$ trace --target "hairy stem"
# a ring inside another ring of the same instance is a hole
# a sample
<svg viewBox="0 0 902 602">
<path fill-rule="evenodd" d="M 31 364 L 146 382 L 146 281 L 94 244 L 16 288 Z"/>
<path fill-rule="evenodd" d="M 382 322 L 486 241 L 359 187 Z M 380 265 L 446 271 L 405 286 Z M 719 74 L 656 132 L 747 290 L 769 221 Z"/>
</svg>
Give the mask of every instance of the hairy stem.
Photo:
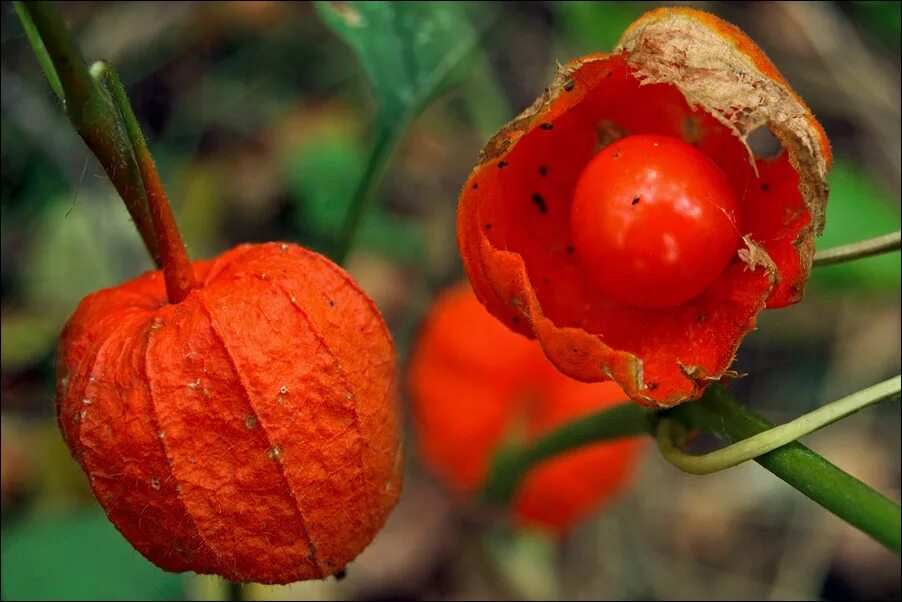
<svg viewBox="0 0 902 602">
<path fill-rule="evenodd" d="M 815 267 L 830 265 L 867 257 L 875 255 L 899 250 L 902 243 L 902 230 L 873 238 L 815 252 L 813 263 Z"/>
<path fill-rule="evenodd" d="M 110 95 L 95 83 L 81 54 L 55 7 L 49 1 L 16 2 L 16 9 L 23 21 L 23 25 L 53 88 L 59 87 L 67 115 L 74 127 L 103 167 L 126 206 L 151 256 L 159 266 L 160 260 L 152 220 L 139 168 L 126 132 L 122 126 Z"/>
<path fill-rule="evenodd" d="M 115 71 L 106 62 L 98 61 L 91 68 L 91 76 L 103 84 L 110 94 L 124 124 L 134 153 L 147 198 L 158 245 L 169 301 L 174 304 L 185 299 L 190 291 L 199 287 L 178 228 L 166 193 L 138 122 L 127 97 L 124 87 Z"/>
</svg>

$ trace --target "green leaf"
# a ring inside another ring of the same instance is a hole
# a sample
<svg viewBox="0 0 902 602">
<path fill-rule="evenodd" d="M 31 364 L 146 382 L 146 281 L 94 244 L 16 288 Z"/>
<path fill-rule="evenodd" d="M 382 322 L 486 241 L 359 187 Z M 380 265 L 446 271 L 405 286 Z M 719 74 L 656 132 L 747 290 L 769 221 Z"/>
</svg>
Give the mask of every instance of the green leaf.
<svg viewBox="0 0 902 602">
<path fill-rule="evenodd" d="M 5 531 L 2 540 L 3 599 L 28 600 L 120 600 L 124 599 L 169 600 L 183 598 L 186 578 L 182 575 L 166 573 L 142 557 L 116 530 L 100 510 L 52 517 L 36 516 Z"/>
<path fill-rule="evenodd" d="M 611 51 L 625 29 L 650 7 L 645 3 L 639 2 L 559 2 L 553 4 L 561 20 L 567 49 L 574 54 L 585 54 Z"/>
<path fill-rule="evenodd" d="M 490 531 L 482 534 L 480 542 L 486 563 L 516 599 L 529 600 L 545 600 L 562 599 L 560 576 L 556 566 L 558 558 L 558 541 L 550 534 L 535 530 L 519 529 L 515 531 Z"/>
<path fill-rule="evenodd" d="M 60 329 L 59 319 L 49 314 L 37 312 L 4 314 L 0 330 L 0 365 L 5 370 L 18 370 L 35 363 L 44 358 L 55 343 Z"/>
<path fill-rule="evenodd" d="M 325 239 L 334 238 L 338 234 L 351 202 L 356 184 L 364 170 L 366 157 L 360 142 L 350 135 L 339 132 L 321 134 L 313 143 L 305 142 L 290 154 L 285 169 L 289 189 L 296 201 L 303 203 L 298 218 L 303 229 Z"/>
<path fill-rule="evenodd" d="M 471 80 L 464 88 L 464 101 L 469 112 L 477 134 L 482 138 L 487 140 L 515 114 L 502 88 L 493 73 L 488 60 L 483 56 L 474 67 Z"/>
<path fill-rule="evenodd" d="M 823 249 L 869 238 L 900 229 L 899 201 L 880 189 L 864 170 L 848 160 L 837 159 L 829 177 L 830 193 L 827 209 L 825 231 L 817 241 L 817 248 Z M 824 293 L 853 292 L 876 293 L 898 289 L 900 282 L 900 266 L 898 253 L 889 253 L 883 255 L 829 266 L 819 267 L 812 271 L 811 284 L 814 290 Z"/>
<path fill-rule="evenodd" d="M 30 307 L 38 307 L 42 313 L 56 317 L 61 328 L 63 322 L 75 309 L 81 298 L 98 289 L 115 285 L 128 278 L 135 277 L 140 271 L 153 268 L 120 202 L 111 194 L 94 190 L 82 190 L 75 201 L 70 195 L 59 197 L 49 205 L 35 229 L 33 240 L 21 271 L 27 279 L 23 282 L 25 300 Z"/>
<path fill-rule="evenodd" d="M 316 8 L 323 21 L 353 49 L 370 83 L 379 108 L 379 121 L 383 127 L 411 112 L 416 113 L 434 97 L 465 74 L 458 67 L 478 41 L 478 34 L 468 17 L 477 16 L 478 6 L 472 3 L 388 2 L 316 2 Z"/>
<path fill-rule="evenodd" d="M 400 263 L 411 265 L 421 263 L 426 251 L 423 233 L 418 227 L 418 221 L 414 218 L 395 215 L 376 210 L 364 217 L 358 237 L 360 246 L 365 249 L 376 251 L 388 258 Z"/>
<path fill-rule="evenodd" d="M 101 288 L 113 286 L 153 267 L 147 256 L 122 204 L 112 194 L 85 189 L 75 199 L 69 194 L 46 201 L 46 208 L 33 223 L 34 235 L 19 267 L 23 307 L 32 308 L 26 312 L 7 308 L 3 317 L 1 357 L 4 369 L 12 369 L 36 362 L 50 355 L 64 324 L 83 297 Z"/>
<path fill-rule="evenodd" d="M 480 38 L 481 33 L 491 21 L 491 9 L 480 3 L 378 2 L 316 2 L 316 9 L 323 21 L 352 48 L 369 80 L 378 106 L 374 145 L 356 186 L 332 254 L 335 261 L 342 262 L 350 248 L 363 215 L 375 196 L 389 160 L 409 124 L 427 104 L 450 86 L 461 81 L 468 71 L 470 57 Z"/>
<path fill-rule="evenodd" d="M 899 34 L 902 30 L 902 14 L 898 2 L 890 2 L 870 0 L 851 2 L 847 5 L 859 23 L 871 37 L 876 37 L 895 53 L 899 53 L 902 48 L 902 39 Z"/>
<path fill-rule="evenodd" d="M 340 236 L 345 217 L 351 205 L 356 184 L 365 170 L 365 154 L 360 142 L 347 133 L 338 131 L 319 136 L 313 144 L 303 144 L 294 152 L 286 166 L 286 175 L 293 198 L 299 205 L 297 218 L 300 229 L 314 239 L 312 246 L 322 247 Z M 412 262 L 423 256 L 425 246 L 422 233 L 411 219 L 389 214 L 376 208 L 362 219 L 357 237 L 361 247 L 378 252 L 397 261 Z"/>
</svg>

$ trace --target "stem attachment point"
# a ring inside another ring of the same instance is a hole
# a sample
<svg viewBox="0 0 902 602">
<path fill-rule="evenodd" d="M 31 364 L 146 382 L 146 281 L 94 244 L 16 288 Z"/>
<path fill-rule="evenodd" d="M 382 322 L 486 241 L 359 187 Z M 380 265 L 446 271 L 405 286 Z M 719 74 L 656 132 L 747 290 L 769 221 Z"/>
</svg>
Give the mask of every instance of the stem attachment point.
<svg viewBox="0 0 902 602">
<path fill-rule="evenodd" d="M 108 91 L 124 125 L 132 148 L 147 199 L 156 239 L 165 280 L 168 298 L 171 303 L 179 303 L 187 297 L 190 291 L 199 286 L 182 240 L 165 190 L 136 117 L 132 109 L 123 85 L 115 70 L 105 61 L 97 61 L 90 68 L 91 77 Z"/>
</svg>

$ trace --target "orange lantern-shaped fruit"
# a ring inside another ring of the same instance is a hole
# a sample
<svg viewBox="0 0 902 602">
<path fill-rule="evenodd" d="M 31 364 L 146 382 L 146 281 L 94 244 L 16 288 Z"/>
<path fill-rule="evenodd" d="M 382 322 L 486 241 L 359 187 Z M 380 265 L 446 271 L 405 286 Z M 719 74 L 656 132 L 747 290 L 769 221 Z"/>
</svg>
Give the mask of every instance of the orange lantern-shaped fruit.
<svg viewBox="0 0 902 602">
<path fill-rule="evenodd" d="M 568 422 L 624 401 L 627 397 L 614 382 L 584 384 L 564 376 L 548 362 L 537 343 L 507 329 L 481 306 L 468 286 L 460 286 L 443 293 L 430 313 L 411 359 L 410 380 L 416 431 L 425 462 L 455 491 L 467 495 L 480 488 L 495 453 L 506 443 L 531 441 Z M 513 497 L 514 512 L 519 523 L 559 533 L 597 509 L 624 487 L 636 462 L 642 440 L 622 439 L 588 446 L 542 463 L 531 471 Z"/>
<path fill-rule="evenodd" d="M 193 264 L 200 285 L 178 303 L 168 303 L 162 275 L 158 270 L 84 298 L 60 337 L 56 409 L 63 436 L 111 521 L 139 552 L 165 570 L 217 574 L 230 580 L 281 583 L 328 576 L 340 570 L 371 542 L 399 498 L 402 474 L 399 424 L 396 401 L 396 358 L 390 334 L 374 304 L 343 270 L 322 256 L 290 244 L 242 245 L 211 260 Z"/>
</svg>

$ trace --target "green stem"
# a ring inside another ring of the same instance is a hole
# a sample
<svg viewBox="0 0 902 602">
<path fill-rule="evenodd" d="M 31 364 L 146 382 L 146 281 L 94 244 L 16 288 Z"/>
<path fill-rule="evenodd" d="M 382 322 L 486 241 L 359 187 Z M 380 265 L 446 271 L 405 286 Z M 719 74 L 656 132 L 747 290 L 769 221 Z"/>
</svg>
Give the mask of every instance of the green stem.
<svg viewBox="0 0 902 602">
<path fill-rule="evenodd" d="M 596 413 L 565 425 L 527 446 L 504 450 L 497 453 L 483 488 L 483 498 L 494 503 L 507 503 L 513 496 L 520 483 L 534 466 L 564 452 L 589 444 L 653 432 L 653 413 L 630 401 Z"/>
<path fill-rule="evenodd" d="M 899 505 L 843 471 L 799 442 L 792 442 L 759 457 L 755 461 L 784 481 L 843 520 L 855 526 L 898 554 L 902 545 L 902 512 Z M 686 425 L 703 428 L 728 441 L 742 440 L 772 428 L 772 424 L 736 401 L 721 385 L 715 384 L 710 386 L 704 396 L 696 402 L 681 405 L 668 413 L 669 417 L 675 417 Z"/>
<path fill-rule="evenodd" d="M 685 472 L 698 475 L 708 474 L 732 467 L 781 447 L 866 407 L 899 395 L 902 377 L 898 376 L 821 407 L 792 421 L 772 428 L 715 451 L 701 455 L 688 454 L 680 449 L 686 439 L 687 429 L 675 420 L 663 418 L 658 422 L 657 440 L 662 456 L 672 464 Z"/>
<path fill-rule="evenodd" d="M 902 231 L 897 231 L 885 235 L 837 247 L 822 250 L 815 253 L 813 264 L 816 267 L 830 265 L 867 257 L 883 253 L 899 250 L 902 243 Z"/>
<path fill-rule="evenodd" d="M 147 144 L 135 115 L 132 109 L 123 85 L 117 73 L 109 63 L 101 60 L 93 63 L 89 69 L 89 73 L 93 81 L 100 84 L 107 92 L 119 112 L 119 116 L 128 136 L 133 151 L 137 154 L 139 148 L 147 151 Z"/>
<path fill-rule="evenodd" d="M 419 113 L 442 87 L 441 85 L 461 62 L 474 53 L 479 45 L 468 40 L 463 40 L 447 53 L 425 81 L 420 84 L 418 92 L 405 109 L 396 114 L 382 109 L 378 119 L 380 124 L 366 170 L 358 184 L 351 205 L 346 214 L 339 237 L 332 253 L 333 260 L 340 264 L 344 262 L 353 245 L 357 230 L 366 212 L 373 203 L 389 161 L 408 126 L 412 123 Z M 480 40 L 491 28 L 500 13 L 496 13 L 491 18 L 483 19 L 475 40 Z"/>
<path fill-rule="evenodd" d="M 840 518 L 862 530 L 899 554 L 902 517 L 899 505 L 838 468 L 802 444 L 792 441 L 755 458 L 757 462 L 790 485 Z M 590 444 L 643 433 L 655 433 L 657 415 L 629 402 L 570 423 L 527 446 L 503 450 L 497 453 L 482 491 L 484 500 L 500 503 L 508 503 L 525 476 L 538 464 L 563 453 Z M 667 412 L 665 420 L 676 419 L 686 427 L 709 431 L 731 442 L 746 439 L 773 428 L 772 424 L 740 404 L 720 384 L 712 384 L 700 400 L 681 405 Z M 871 399 L 876 398 L 881 388 L 885 392 L 898 387 L 898 377 L 860 394 Z M 827 414 L 837 410 L 835 405 Z"/>
<path fill-rule="evenodd" d="M 74 120 L 90 119 L 104 107 L 97 107 L 102 100 L 99 96 L 89 73 L 85 61 L 52 2 L 36 1 L 20 3 L 21 13 L 27 14 L 33 27 L 32 33 L 38 37 L 47 55 L 38 61 L 43 62 L 49 59 L 57 76 L 70 117 Z"/>
<path fill-rule="evenodd" d="M 64 92 L 58 75 L 42 39 L 35 26 L 28 12 L 20 1 L 15 1 L 13 4 L 16 12 L 21 22 L 36 57 L 44 72 L 53 91 L 60 101 L 65 101 Z"/>
<path fill-rule="evenodd" d="M 110 94 L 124 124 L 136 160 L 147 198 L 159 250 L 169 302 L 178 303 L 185 299 L 191 291 L 199 286 L 174 217 L 167 195 L 144 137 L 137 119 L 132 109 L 124 87 L 114 69 L 104 61 L 99 61 L 93 64 L 90 71 L 92 78 L 101 83 Z"/>
<path fill-rule="evenodd" d="M 351 204 L 347 212 L 337 241 L 331 258 L 340 265 L 344 262 L 353 245 L 356 234 L 361 221 L 367 210 L 373 203 L 383 176 L 394 152 L 410 120 L 403 119 L 380 128 L 377 133 L 375 142 L 367 163 L 366 169 L 357 185 Z"/>
<path fill-rule="evenodd" d="M 17 13 L 28 18 L 22 22 L 30 39 L 35 38 L 40 41 L 40 45 L 32 43 L 53 87 L 57 86 L 49 73 L 56 73 L 56 81 L 61 89 L 66 113 L 76 130 L 100 162 L 126 206 L 152 258 L 159 264 L 160 259 L 151 216 L 139 168 L 126 132 L 120 123 L 119 115 L 109 95 L 95 83 L 81 54 L 52 3 L 35 1 L 17 3 Z"/>
</svg>

